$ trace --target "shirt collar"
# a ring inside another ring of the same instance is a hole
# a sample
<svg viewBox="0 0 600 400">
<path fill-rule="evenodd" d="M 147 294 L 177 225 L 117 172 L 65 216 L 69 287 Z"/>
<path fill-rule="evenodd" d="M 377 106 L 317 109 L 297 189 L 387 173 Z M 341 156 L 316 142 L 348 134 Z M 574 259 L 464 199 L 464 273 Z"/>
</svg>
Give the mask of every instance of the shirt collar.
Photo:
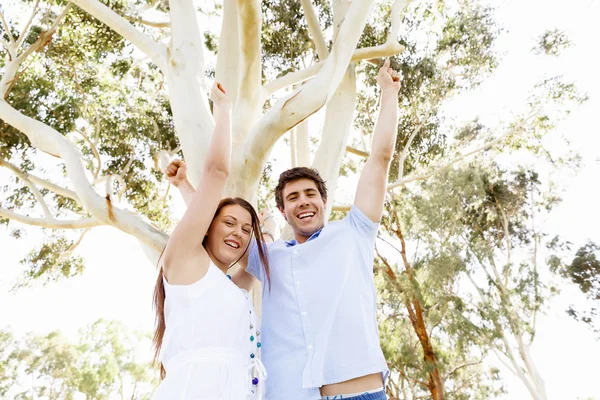
<svg viewBox="0 0 600 400">
<path fill-rule="evenodd" d="M 323 228 L 321 228 L 310 236 L 307 240 L 307 242 L 317 238 L 320 234 Z M 294 239 L 293 239 L 289 241 L 285 241 L 286 245 L 286 247 L 291 247 L 296 245 L 299 243 Z"/>
</svg>

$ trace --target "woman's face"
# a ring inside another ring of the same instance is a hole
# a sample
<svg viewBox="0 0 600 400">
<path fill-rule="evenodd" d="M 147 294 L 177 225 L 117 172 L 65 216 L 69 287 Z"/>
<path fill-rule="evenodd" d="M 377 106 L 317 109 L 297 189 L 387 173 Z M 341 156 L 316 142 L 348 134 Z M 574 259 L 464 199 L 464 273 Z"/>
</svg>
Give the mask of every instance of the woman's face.
<svg viewBox="0 0 600 400">
<path fill-rule="evenodd" d="M 235 204 L 224 206 L 213 220 L 207 232 L 207 239 L 205 243 L 206 249 L 211 256 L 223 266 L 227 266 L 241 258 L 246 250 L 252 233 L 252 221 L 251 214 L 240 205 Z"/>
</svg>

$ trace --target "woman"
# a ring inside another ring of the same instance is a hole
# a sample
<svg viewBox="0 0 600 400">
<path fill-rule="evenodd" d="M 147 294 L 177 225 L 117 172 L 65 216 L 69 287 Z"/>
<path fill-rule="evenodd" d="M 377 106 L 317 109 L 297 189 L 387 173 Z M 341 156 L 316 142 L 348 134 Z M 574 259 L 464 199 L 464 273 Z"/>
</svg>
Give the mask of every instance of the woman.
<svg viewBox="0 0 600 400">
<path fill-rule="evenodd" d="M 154 338 L 156 356 L 160 361 L 162 382 L 152 398 L 158 400 L 204 399 L 209 400 L 236 400 L 261 397 L 266 372 L 256 355 L 260 345 L 260 334 L 251 301 L 247 293 L 237 288 L 226 275 L 228 269 L 243 257 L 252 238 L 257 238 L 261 260 L 268 275 L 268 264 L 257 214 L 249 203 L 239 198 L 220 199 L 229 173 L 231 145 L 231 104 L 220 85 L 212 89 L 212 99 L 217 111 L 215 130 L 209 147 L 198 187 L 185 214 L 175 228 L 164 250 L 160 262 L 161 267 L 155 290 L 155 306 L 157 314 L 157 326 Z"/>
</svg>

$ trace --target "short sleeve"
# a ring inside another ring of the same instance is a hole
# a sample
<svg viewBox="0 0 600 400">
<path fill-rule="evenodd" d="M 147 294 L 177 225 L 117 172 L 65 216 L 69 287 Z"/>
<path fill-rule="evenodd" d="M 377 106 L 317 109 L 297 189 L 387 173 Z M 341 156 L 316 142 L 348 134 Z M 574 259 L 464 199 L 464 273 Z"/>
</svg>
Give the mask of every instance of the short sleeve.
<svg viewBox="0 0 600 400">
<path fill-rule="evenodd" d="M 263 268 L 258 249 L 258 245 L 257 240 L 253 239 L 250 245 L 249 251 L 248 262 L 246 269 L 246 271 L 252 275 L 263 283 Z"/>
<path fill-rule="evenodd" d="M 377 236 L 377 234 L 379 227 L 379 223 L 371 221 L 357 206 L 353 205 L 346 219 L 354 231 L 366 238 L 374 240 Z"/>
</svg>

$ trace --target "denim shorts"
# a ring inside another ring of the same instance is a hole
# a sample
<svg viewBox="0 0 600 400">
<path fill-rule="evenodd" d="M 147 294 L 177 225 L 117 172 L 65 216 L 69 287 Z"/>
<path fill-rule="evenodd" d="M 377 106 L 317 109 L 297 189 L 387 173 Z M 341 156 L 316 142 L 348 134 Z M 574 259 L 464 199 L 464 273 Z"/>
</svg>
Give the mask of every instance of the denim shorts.
<svg viewBox="0 0 600 400">
<path fill-rule="evenodd" d="M 344 395 L 330 396 L 324 397 L 324 399 L 331 400 L 338 400 L 342 399 L 353 400 L 386 400 L 388 399 L 385 393 L 385 390 L 381 390 L 381 391 L 373 393 L 365 393 L 360 395 L 348 397 Z"/>
</svg>

